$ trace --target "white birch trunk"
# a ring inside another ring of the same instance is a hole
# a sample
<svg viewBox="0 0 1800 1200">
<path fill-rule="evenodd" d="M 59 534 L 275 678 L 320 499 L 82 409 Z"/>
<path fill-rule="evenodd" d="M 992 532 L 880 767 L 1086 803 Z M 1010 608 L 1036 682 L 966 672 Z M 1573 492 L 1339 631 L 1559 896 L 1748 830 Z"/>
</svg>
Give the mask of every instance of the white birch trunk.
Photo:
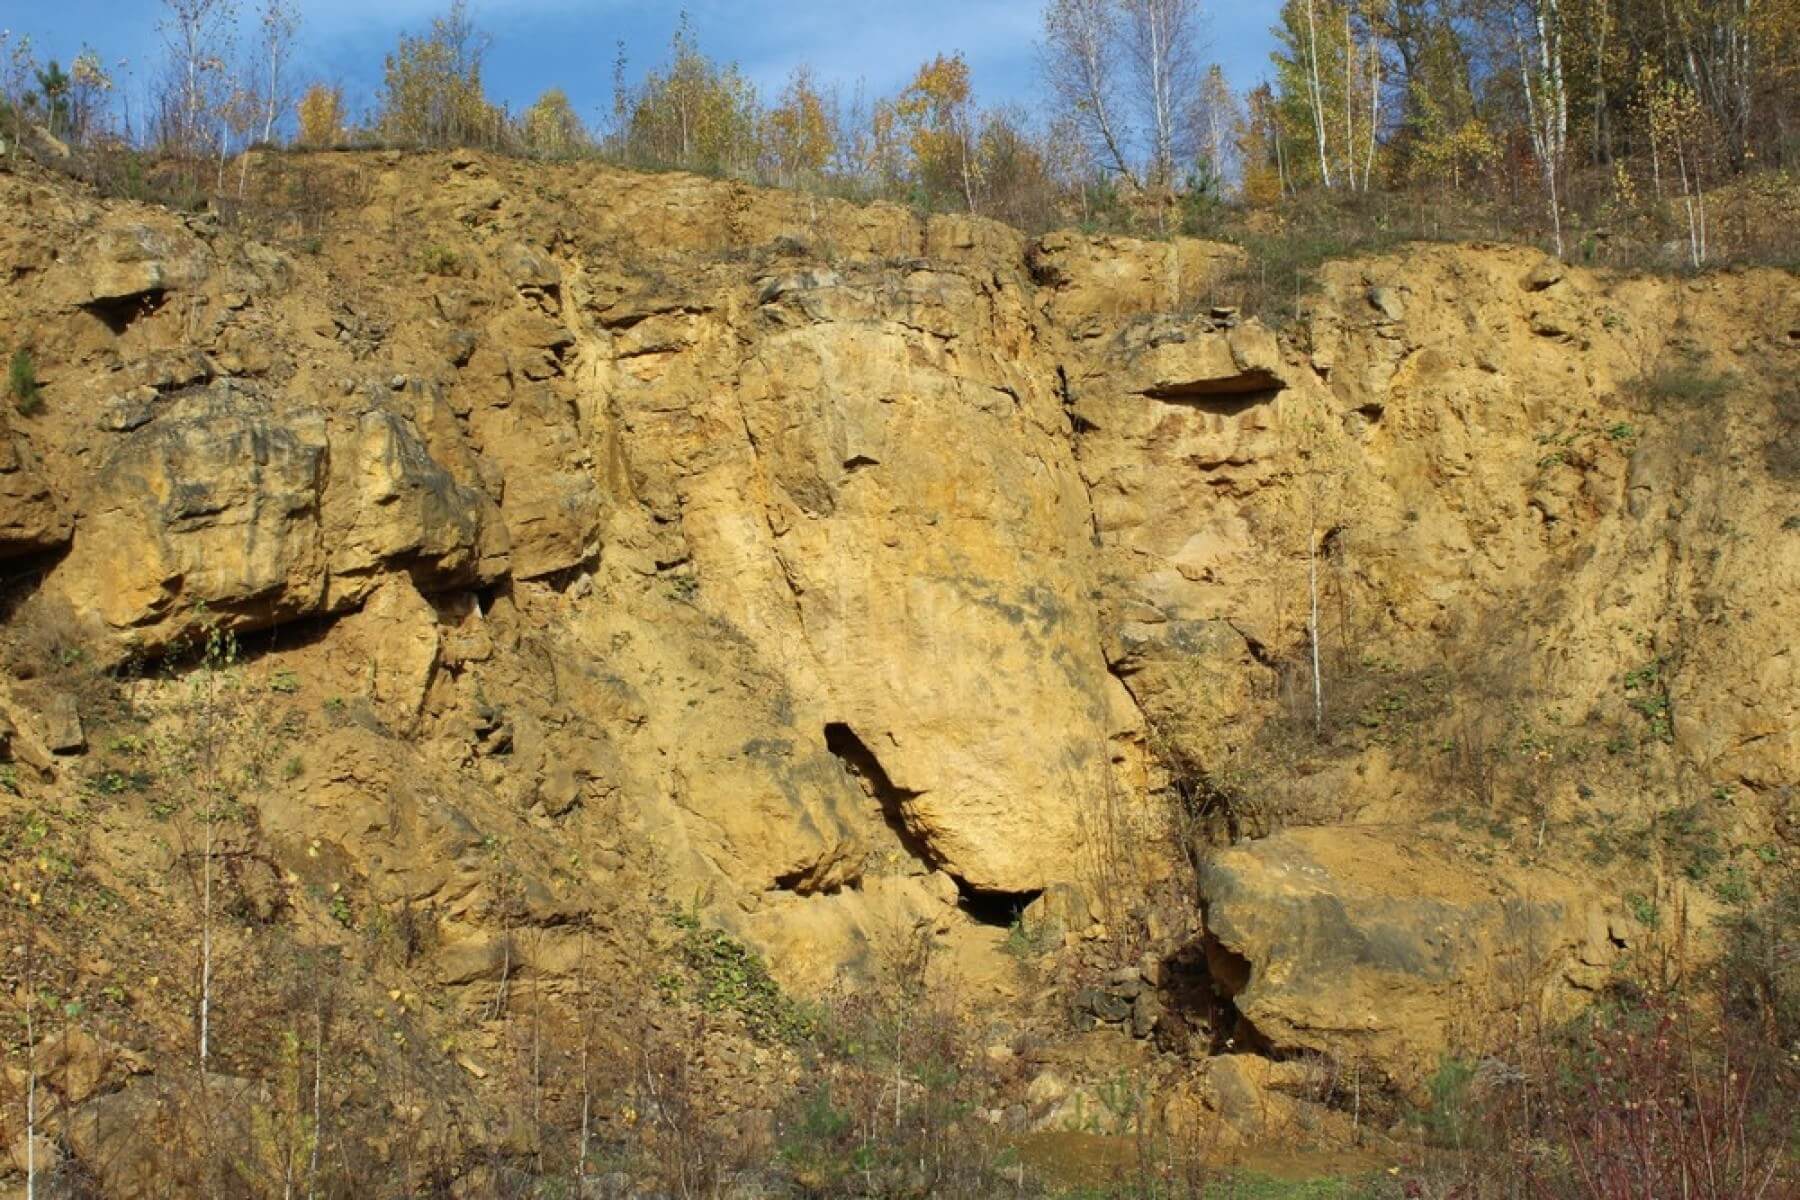
<svg viewBox="0 0 1800 1200">
<path fill-rule="evenodd" d="M 1315 725 L 1315 734 L 1322 733 L 1323 709 L 1322 675 L 1319 642 L 1319 609 L 1317 575 L 1317 531 L 1316 521 L 1309 525 L 1308 576 L 1310 607 L 1308 624 L 1312 674 Z"/>
<path fill-rule="evenodd" d="M 1167 77 L 1169 49 L 1160 7 L 1151 3 L 1146 16 L 1150 46 L 1151 96 L 1156 143 L 1155 150 L 1159 183 L 1165 188 L 1171 186 L 1173 169 L 1171 104 Z"/>
<path fill-rule="evenodd" d="M 307 1200 L 312 1200 L 316 1183 L 322 1135 L 322 1061 L 324 1050 L 324 1035 L 323 1014 L 315 1007 L 315 1061 L 313 1077 L 311 1141 L 307 1177 Z"/>
<path fill-rule="evenodd" d="M 1363 178 L 1363 191 L 1368 192 L 1371 186 L 1373 161 L 1375 156 L 1379 123 L 1380 75 L 1381 62 L 1378 42 L 1372 33 L 1370 44 L 1370 118 Z"/>
<path fill-rule="evenodd" d="M 201 988 L 199 1012 L 199 1065 L 203 1076 L 208 1065 L 211 998 L 212 952 L 212 875 L 214 840 L 212 798 L 207 796 L 206 831 L 203 864 L 203 915 L 201 966 Z"/>
<path fill-rule="evenodd" d="M 265 109 L 265 118 L 262 141 L 267 144 L 272 138 L 273 126 L 278 114 L 279 102 L 278 98 L 280 63 L 280 53 L 272 46 L 269 57 L 269 86 Z"/>
<path fill-rule="evenodd" d="M 26 993 L 25 1000 L 27 1056 L 26 1171 L 26 1200 L 36 1200 L 37 1190 L 36 1148 L 37 1128 L 37 1080 L 35 1022 L 35 980 L 28 960 L 26 975 Z"/>
<path fill-rule="evenodd" d="M 1534 66 L 1515 17 L 1513 29 L 1533 150 L 1545 182 L 1552 223 L 1555 252 L 1559 259 L 1564 253 L 1556 175 L 1561 158 L 1561 141 L 1557 134 L 1556 99 L 1550 96 L 1539 97 L 1534 82 Z M 1540 69 L 1550 62 L 1550 52 L 1543 43 L 1546 30 L 1545 10 L 1554 0 L 1537 0 L 1535 8 L 1539 41 L 1538 56 Z M 1560 90 L 1560 57 L 1555 79 L 1547 72 L 1537 77 L 1546 88 Z"/>
<path fill-rule="evenodd" d="M 1307 0 L 1306 9 L 1307 22 L 1309 87 L 1317 144 L 1317 150 L 1323 185 L 1328 189 L 1332 186 L 1332 182 L 1324 120 L 1322 90 L 1319 78 L 1316 27 L 1313 0 Z"/>
<path fill-rule="evenodd" d="M 1352 31 L 1350 4 L 1346 3 L 1344 9 L 1345 43 L 1343 77 L 1344 140 L 1344 165 L 1343 176 L 1350 191 L 1356 191 L 1357 179 L 1355 163 L 1357 142 L 1353 129 L 1355 61 L 1355 44 Z"/>
</svg>

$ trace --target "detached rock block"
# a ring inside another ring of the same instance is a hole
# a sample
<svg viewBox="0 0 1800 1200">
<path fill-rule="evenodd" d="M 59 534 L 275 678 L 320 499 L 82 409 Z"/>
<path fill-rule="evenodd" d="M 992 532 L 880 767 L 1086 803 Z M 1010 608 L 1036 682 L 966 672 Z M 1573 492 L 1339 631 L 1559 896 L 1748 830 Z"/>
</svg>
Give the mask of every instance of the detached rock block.
<svg viewBox="0 0 1800 1200">
<path fill-rule="evenodd" d="M 482 491 L 461 485 L 429 454 L 413 421 L 382 408 L 363 412 L 349 426 L 331 423 L 322 409 L 302 407 L 279 411 L 261 397 L 225 389 L 170 400 L 168 413 L 115 439 L 104 465 L 90 476 L 80 537 L 45 586 L 115 633 L 121 647 L 162 650 L 210 623 L 244 631 L 356 607 L 396 570 L 429 591 L 482 585 L 505 573 L 509 541 L 494 504 Z"/>
<path fill-rule="evenodd" d="M 1406 1084 L 1429 1075 L 1456 1021 L 1499 1019 L 1535 998 L 1585 934 L 1585 905 L 1577 912 L 1570 883 L 1547 872 L 1510 872 L 1504 879 L 1461 859 L 1398 843 L 1385 831 L 1341 827 L 1292 830 L 1222 851 L 1205 867 L 1200 889 L 1206 900 L 1207 961 L 1213 979 L 1245 1019 L 1277 1050 L 1357 1051 L 1384 1063 Z"/>
<path fill-rule="evenodd" d="M 116 225 L 99 233 L 90 251 L 92 267 L 85 275 L 85 284 L 73 297 L 77 304 L 91 306 L 126 300 L 185 286 L 205 278 L 209 270 L 205 252 L 192 235 L 172 224 L 168 227 L 134 222 Z"/>
<path fill-rule="evenodd" d="M 439 665 L 441 645 L 436 612 L 409 581 L 400 576 L 382 585 L 359 612 L 344 620 L 344 632 L 358 644 L 366 657 L 371 703 L 384 725 L 404 735 L 416 730 L 426 698 Z"/>
<path fill-rule="evenodd" d="M 52 752 L 59 755 L 78 754 L 86 749 L 85 733 L 76 699 L 66 693 L 54 692 L 48 694 L 39 713 L 39 726 L 44 745 Z"/>
</svg>

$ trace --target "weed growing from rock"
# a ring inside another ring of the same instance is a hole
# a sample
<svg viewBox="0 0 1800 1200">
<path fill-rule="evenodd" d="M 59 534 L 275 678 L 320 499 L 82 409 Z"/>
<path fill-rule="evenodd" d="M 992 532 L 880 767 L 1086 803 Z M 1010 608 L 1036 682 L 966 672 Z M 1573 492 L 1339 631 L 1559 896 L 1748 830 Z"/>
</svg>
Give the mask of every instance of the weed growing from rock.
<svg viewBox="0 0 1800 1200">
<path fill-rule="evenodd" d="M 34 358 L 29 349 L 21 347 L 14 352 L 10 360 L 8 375 L 8 391 L 17 410 L 23 415 L 32 415 L 43 410 L 43 401 Z"/>
</svg>

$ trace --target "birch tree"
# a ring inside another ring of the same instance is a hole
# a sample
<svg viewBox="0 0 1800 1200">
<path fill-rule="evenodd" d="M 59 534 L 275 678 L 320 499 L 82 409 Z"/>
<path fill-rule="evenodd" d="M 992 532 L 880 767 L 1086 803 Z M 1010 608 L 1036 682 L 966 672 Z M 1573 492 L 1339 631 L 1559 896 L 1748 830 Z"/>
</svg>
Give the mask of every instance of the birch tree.
<svg viewBox="0 0 1800 1200">
<path fill-rule="evenodd" d="M 345 108 L 341 87 L 314 82 L 306 91 L 296 107 L 298 144 L 309 147 L 330 148 L 341 140 L 345 123 Z"/>
<path fill-rule="evenodd" d="M 1706 159 L 1707 124 L 1706 115 L 1697 95 L 1686 83 L 1670 80 L 1655 80 L 1647 100 L 1648 131 L 1651 144 L 1659 157 L 1668 157 L 1674 164 L 1680 187 L 1687 229 L 1690 265 L 1697 269 L 1704 265 L 1708 254 L 1708 230 L 1702 166 Z"/>
<path fill-rule="evenodd" d="M 1524 11 L 1515 6 L 1509 13 L 1509 23 L 1517 64 L 1531 149 L 1545 190 L 1550 216 L 1555 253 L 1560 259 L 1565 253 L 1558 179 L 1565 161 L 1568 119 L 1568 104 L 1563 61 L 1563 33 L 1560 0 L 1525 0 Z"/>
<path fill-rule="evenodd" d="M 1179 176 L 1179 165 L 1188 159 L 1195 148 L 1191 128 L 1183 119 L 1200 87 L 1201 75 L 1196 50 L 1200 14 L 1197 0 L 1124 0 L 1126 53 L 1131 69 L 1136 106 L 1143 118 L 1149 143 L 1144 182 L 1165 188 L 1172 187 Z"/>
<path fill-rule="evenodd" d="M 42 903 L 42 884 L 33 879 L 29 888 L 14 882 L 15 897 L 26 910 L 25 921 L 26 938 L 24 945 L 12 948 L 23 953 L 23 1022 L 25 1034 L 25 1140 L 26 1200 L 37 1200 L 39 1178 L 36 1144 L 39 1136 L 39 1111 L 38 1024 L 36 1010 L 39 1000 L 37 970 L 38 948 L 38 910 Z"/>
<path fill-rule="evenodd" d="M 792 72 L 774 107 L 765 117 L 764 148 L 772 172 L 777 179 L 789 185 L 820 178 L 837 154 L 835 123 L 827 97 L 821 92 L 810 69 L 802 66 Z"/>
<path fill-rule="evenodd" d="M 386 57 L 378 123 L 387 137 L 433 147 L 463 143 L 492 144 L 500 135 L 503 117 L 485 96 L 482 74 L 489 37 L 475 27 L 465 0 L 453 0 L 445 14 L 433 20 L 429 34 L 418 36 L 402 34 L 395 50 Z"/>
<path fill-rule="evenodd" d="M 626 148 L 631 156 L 644 163 L 720 173 L 749 173 L 758 158 L 759 112 L 754 88 L 735 64 L 721 66 L 704 55 L 684 14 L 671 41 L 669 63 L 662 69 L 649 72 L 635 94 L 627 95 Z"/>
<path fill-rule="evenodd" d="M 106 71 L 97 53 L 90 48 L 84 47 L 71 64 L 70 104 L 73 140 L 78 144 L 85 144 L 102 118 L 104 98 L 114 87 L 113 81 Z"/>
<path fill-rule="evenodd" d="M 1300 498 L 1301 511 L 1295 514 L 1305 540 L 1306 573 L 1305 650 L 1310 687 L 1310 716 L 1315 736 L 1323 736 L 1331 706 L 1331 680 L 1327 678 L 1322 649 L 1322 573 L 1329 564 L 1335 566 L 1341 552 L 1334 548 L 1347 522 L 1348 485 L 1352 475 L 1351 449 L 1337 423 L 1312 415 L 1299 422 L 1295 449 L 1302 464 Z"/>
<path fill-rule="evenodd" d="M 1064 115 L 1080 135 L 1095 162 L 1135 187 L 1141 183 L 1128 158 L 1130 131 L 1123 123 L 1124 105 L 1118 89 L 1118 60 L 1121 53 L 1118 0 L 1052 0 L 1045 11 L 1045 43 L 1042 53 L 1043 74 Z"/>
<path fill-rule="evenodd" d="M 589 144 L 589 138 L 565 92 L 559 88 L 551 88 L 542 93 L 520 118 L 519 135 L 526 149 L 531 153 L 554 158 L 569 155 Z"/>
<path fill-rule="evenodd" d="M 224 83 L 236 13 L 233 0 L 162 0 L 164 14 L 158 26 L 168 59 L 167 91 L 163 99 L 163 133 L 169 149 L 180 156 L 198 157 L 206 153 L 216 135 L 212 123 Z"/>
<path fill-rule="evenodd" d="M 1283 49 L 1274 54 L 1285 122 L 1296 136 L 1312 144 L 1312 166 L 1321 187 L 1368 191 L 1373 186 L 1375 162 L 1381 139 L 1385 49 L 1381 26 L 1366 9 L 1351 0 L 1288 0 L 1276 33 Z"/>
<path fill-rule="evenodd" d="M 287 103 L 285 88 L 285 73 L 299 29 L 300 17 L 298 10 L 287 0 L 263 0 L 258 16 L 258 93 L 262 102 L 263 116 L 261 140 L 266 143 L 272 140 L 275 124 Z"/>
<path fill-rule="evenodd" d="M 186 680 L 186 694 L 173 725 L 156 738 L 157 778 L 166 782 L 166 799 L 174 813 L 173 828 L 179 843 L 178 864 L 186 871 L 196 910 L 194 1017 L 197 1073 L 204 1079 L 211 1067 L 218 961 L 223 823 L 243 811 L 244 797 L 230 761 L 233 751 L 245 745 L 246 717 L 236 675 L 237 645 L 232 634 L 211 626 L 198 646 L 198 661 Z"/>
<path fill-rule="evenodd" d="M 1240 176 L 1235 134 L 1243 122 L 1241 107 L 1232 92 L 1221 68 L 1215 64 L 1209 68 L 1193 99 L 1190 120 L 1199 141 L 1199 154 L 1211 179 L 1222 182 Z"/>
<path fill-rule="evenodd" d="M 1314 129 L 1319 172 L 1323 185 L 1328 189 L 1333 185 L 1326 136 L 1325 98 L 1321 80 L 1320 61 L 1320 44 L 1317 12 L 1317 0 L 1304 0 L 1305 24 L 1304 60 L 1310 112 Z"/>
<path fill-rule="evenodd" d="M 911 152 L 915 177 L 928 193 L 959 193 L 968 212 L 977 211 L 977 179 L 979 167 L 975 154 L 974 110 L 969 69 L 962 55 L 938 56 L 923 65 L 895 105 L 895 115 L 905 133 L 905 140 Z"/>
</svg>

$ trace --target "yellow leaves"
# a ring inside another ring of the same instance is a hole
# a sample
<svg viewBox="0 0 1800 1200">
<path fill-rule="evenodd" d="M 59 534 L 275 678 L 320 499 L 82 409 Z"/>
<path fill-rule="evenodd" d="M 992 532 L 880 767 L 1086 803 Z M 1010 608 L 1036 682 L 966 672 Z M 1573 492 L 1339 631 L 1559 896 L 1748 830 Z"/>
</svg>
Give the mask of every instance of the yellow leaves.
<svg viewBox="0 0 1800 1200">
<path fill-rule="evenodd" d="M 631 106 L 627 138 L 633 154 L 643 161 L 713 171 L 750 167 L 756 152 L 757 119 L 755 90 L 735 65 L 720 67 L 700 52 L 684 19 L 673 40 L 671 62 L 665 71 L 649 73 Z"/>
<path fill-rule="evenodd" d="M 114 86 L 113 81 L 105 71 L 97 54 L 91 50 L 85 50 L 74 59 L 71 69 L 71 77 L 76 85 L 102 91 L 111 91 Z"/>
<path fill-rule="evenodd" d="M 1282 190 L 1279 170 L 1271 165 L 1261 164 L 1253 167 L 1246 166 L 1243 173 L 1242 186 L 1245 198 L 1253 205 L 1261 207 L 1273 206 L 1281 200 Z"/>
<path fill-rule="evenodd" d="M 906 143 L 919 179 L 930 192 L 968 192 L 971 173 L 971 90 L 969 68 L 960 53 L 949 56 L 939 55 L 923 65 L 892 107 L 893 121 L 906 133 Z"/>
<path fill-rule="evenodd" d="M 1274 92 L 1267 83 L 1248 92 L 1234 137 L 1242 169 L 1242 188 L 1245 199 L 1254 206 L 1273 207 L 1282 197 L 1283 183 L 1276 149 L 1277 139 L 1281 136 L 1280 117 Z"/>
<path fill-rule="evenodd" d="M 791 179 L 823 172 L 836 150 L 836 140 L 823 98 L 817 89 L 808 68 L 800 67 L 792 73 L 776 107 L 767 115 L 765 136 L 770 156 L 779 175 Z"/>
<path fill-rule="evenodd" d="M 1612 183 L 1615 203 L 1623 210 L 1629 212 L 1637 209 L 1639 198 L 1635 184 L 1623 160 L 1614 162 Z"/>
<path fill-rule="evenodd" d="M 1412 158 L 1408 173 L 1415 179 L 1444 180 L 1450 182 L 1453 187 L 1460 188 L 1464 175 L 1479 168 L 1497 155 L 1500 149 L 1487 126 L 1477 118 L 1470 118 L 1453 130 L 1445 131 L 1428 126 L 1412 149 Z"/>
<path fill-rule="evenodd" d="M 303 94 L 296 113 L 301 121 L 301 146 L 335 146 L 344 134 L 344 90 L 316 83 Z"/>
<path fill-rule="evenodd" d="M 396 50 L 385 58 L 380 126 L 389 137 L 431 145 L 495 140 L 503 123 L 501 112 L 486 100 L 481 77 L 481 60 L 487 41 L 469 25 L 465 4 L 455 0 L 448 16 L 435 20 L 429 36 L 401 36 Z"/>
<path fill-rule="evenodd" d="M 938 126 L 948 123 L 952 115 L 968 103 L 971 97 L 969 68 L 961 53 L 946 57 L 941 54 L 921 66 L 910 85 L 901 95 L 897 107 L 902 118 L 917 123 Z"/>
<path fill-rule="evenodd" d="M 553 157 L 566 155 L 577 149 L 587 141 L 586 134 L 565 92 L 558 88 L 551 88 L 543 93 L 525 113 L 521 121 L 521 133 L 527 149 L 534 153 Z"/>
<path fill-rule="evenodd" d="M 1699 100 L 1692 88 L 1683 83 L 1668 79 L 1660 79 L 1647 89 L 1646 106 L 1648 123 L 1652 137 L 1662 141 L 1694 136 L 1706 117 Z"/>
</svg>

